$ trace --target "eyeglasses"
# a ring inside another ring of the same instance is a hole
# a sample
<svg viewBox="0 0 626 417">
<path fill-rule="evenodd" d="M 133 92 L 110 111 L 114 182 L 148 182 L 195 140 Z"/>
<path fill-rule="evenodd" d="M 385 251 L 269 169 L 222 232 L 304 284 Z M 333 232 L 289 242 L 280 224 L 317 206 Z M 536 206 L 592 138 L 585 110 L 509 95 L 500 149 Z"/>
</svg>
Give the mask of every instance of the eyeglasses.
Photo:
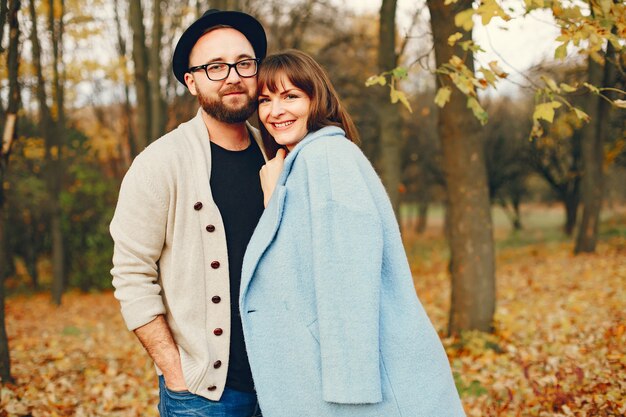
<svg viewBox="0 0 626 417">
<path fill-rule="evenodd" d="M 231 69 L 234 68 L 236 72 L 240 77 L 247 78 L 255 76 L 257 74 L 258 66 L 260 59 L 256 58 L 248 58 L 250 59 L 245 59 L 232 64 L 221 62 L 213 62 L 198 66 L 190 67 L 187 72 L 194 72 L 200 70 L 204 70 L 209 80 L 216 81 L 220 81 L 228 78 Z"/>
</svg>

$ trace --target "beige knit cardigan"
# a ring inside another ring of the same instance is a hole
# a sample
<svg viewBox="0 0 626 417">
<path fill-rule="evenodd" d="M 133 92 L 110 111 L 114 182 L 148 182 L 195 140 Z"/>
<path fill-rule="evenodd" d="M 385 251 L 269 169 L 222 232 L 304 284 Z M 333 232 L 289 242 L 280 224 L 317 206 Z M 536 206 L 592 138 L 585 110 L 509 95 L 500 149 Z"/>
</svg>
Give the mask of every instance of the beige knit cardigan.
<svg viewBox="0 0 626 417">
<path fill-rule="evenodd" d="M 200 110 L 195 117 L 153 143 L 137 156 L 123 180 L 116 209 L 110 228 L 114 243 L 113 268 L 111 272 L 113 276 L 114 295 L 120 301 L 122 315 L 129 330 L 133 330 L 164 314 L 180 353 L 184 378 L 189 390 L 210 400 L 220 400 L 227 376 L 230 336 L 230 310 L 229 273 L 226 240 L 222 218 L 212 197 L 210 186 L 211 152 L 208 132 Z M 255 140 L 263 148 L 258 131 L 249 126 Z M 216 295 L 222 300 L 217 303 L 211 301 Z M 221 366 L 214 366 L 219 359 Z"/>
</svg>

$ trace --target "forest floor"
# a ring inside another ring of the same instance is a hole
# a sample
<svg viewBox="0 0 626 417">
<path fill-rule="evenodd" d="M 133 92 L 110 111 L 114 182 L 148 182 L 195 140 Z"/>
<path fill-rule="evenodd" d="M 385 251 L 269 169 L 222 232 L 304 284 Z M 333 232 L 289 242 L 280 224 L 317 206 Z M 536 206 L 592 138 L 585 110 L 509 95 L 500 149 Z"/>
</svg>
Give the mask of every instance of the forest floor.
<svg viewBox="0 0 626 417">
<path fill-rule="evenodd" d="M 407 251 L 413 269 L 417 293 L 441 337 L 449 358 L 467 416 L 626 416 L 626 216 L 622 210 L 604 221 L 601 240 L 595 254 L 573 256 L 571 242 L 556 231 L 537 224 L 549 217 L 549 213 L 537 214 L 537 222 L 530 222 L 526 230 L 512 234 L 496 223 L 497 253 L 497 303 L 494 334 L 468 333 L 459 338 L 445 338 L 450 291 L 445 244 L 439 229 L 431 227 L 423 236 L 404 232 Z M 119 306 L 111 292 L 85 294 L 71 291 L 64 296 L 62 307 L 51 306 L 49 294 L 12 295 L 7 300 L 6 311 L 14 384 L 0 384 L 0 417 L 87 416 L 157 416 L 158 387 L 152 364 L 132 333 L 127 331 L 119 313 Z"/>
</svg>

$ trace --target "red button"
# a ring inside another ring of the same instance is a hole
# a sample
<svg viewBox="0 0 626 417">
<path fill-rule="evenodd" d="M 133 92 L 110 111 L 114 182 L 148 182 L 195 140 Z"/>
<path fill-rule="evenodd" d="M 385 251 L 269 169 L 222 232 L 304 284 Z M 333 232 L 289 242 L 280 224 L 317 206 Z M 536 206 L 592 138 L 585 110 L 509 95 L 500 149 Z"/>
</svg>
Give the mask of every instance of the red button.
<svg viewBox="0 0 626 417">
<path fill-rule="evenodd" d="M 202 209 L 203 205 L 201 202 L 196 202 L 194 205 L 194 209 L 197 210 L 198 210 Z"/>
<path fill-rule="evenodd" d="M 211 262 L 211 267 L 214 269 L 218 269 L 220 266 L 220 262 L 218 261 L 215 261 Z"/>
<path fill-rule="evenodd" d="M 209 232 L 214 232 L 215 230 L 215 226 L 211 224 L 206 226 L 206 230 Z"/>
<path fill-rule="evenodd" d="M 207 389 L 210 391 L 214 391 L 218 388 L 217 387 L 213 385 L 213 386 L 208 387 Z"/>
<path fill-rule="evenodd" d="M 214 329 L 213 333 L 217 336 L 219 336 L 223 334 L 223 330 L 221 328 L 218 328 Z"/>
<path fill-rule="evenodd" d="M 220 368 L 222 364 L 223 363 L 219 360 L 218 359 L 215 363 L 214 361 L 213 367 L 216 369 Z"/>
<path fill-rule="evenodd" d="M 218 303 L 221 301 L 221 297 L 219 296 L 213 296 L 212 298 L 212 302 L 217 304 Z"/>
</svg>

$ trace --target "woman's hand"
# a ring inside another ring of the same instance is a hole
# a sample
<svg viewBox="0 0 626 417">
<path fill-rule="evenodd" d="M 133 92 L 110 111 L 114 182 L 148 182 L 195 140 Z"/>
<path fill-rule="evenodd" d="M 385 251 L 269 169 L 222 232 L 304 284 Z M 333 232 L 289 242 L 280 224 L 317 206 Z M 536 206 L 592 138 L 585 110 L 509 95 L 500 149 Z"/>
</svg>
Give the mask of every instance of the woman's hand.
<svg viewBox="0 0 626 417">
<path fill-rule="evenodd" d="M 282 171 L 286 154 L 285 150 L 281 148 L 277 152 L 276 156 L 264 165 L 259 172 L 262 190 L 264 195 L 264 206 L 267 207 L 277 182 L 279 176 Z"/>
</svg>

